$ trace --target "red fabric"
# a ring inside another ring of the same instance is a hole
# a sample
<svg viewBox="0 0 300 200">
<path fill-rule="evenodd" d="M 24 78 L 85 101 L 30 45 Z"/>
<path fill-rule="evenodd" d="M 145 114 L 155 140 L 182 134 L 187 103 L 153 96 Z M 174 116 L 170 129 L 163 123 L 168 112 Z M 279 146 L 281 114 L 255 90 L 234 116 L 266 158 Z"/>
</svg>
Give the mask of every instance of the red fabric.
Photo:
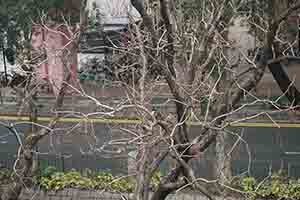
<svg viewBox="0 0 300 200">
<path fill-rule="evenodd" d="M 34 25 L 32 32 L 32 46 L 35 52 L 41 53 L 42 52 L 47 55 L 43 59 L 39 59 L 39 61 L 36 69 L 37 79 L 39 81 L 46 80 L 51 86 L 53 93 L 57 95 L 62 85 L 64 78 L 65 74 L 67 71 L 71 72 L 71 81 L 68 83 L 76 87 L 77 77 L 77 46 L 72 37 L 77 30 L 74 28 L 68 29 L 69 27 L 62 25 L 58 25 L 57 24 L 44 26 L 40 25 Z M 69 68 L 65 68 L 64 64 L 64 60 L 67 60 L 67 67 Z"/>
</svg>

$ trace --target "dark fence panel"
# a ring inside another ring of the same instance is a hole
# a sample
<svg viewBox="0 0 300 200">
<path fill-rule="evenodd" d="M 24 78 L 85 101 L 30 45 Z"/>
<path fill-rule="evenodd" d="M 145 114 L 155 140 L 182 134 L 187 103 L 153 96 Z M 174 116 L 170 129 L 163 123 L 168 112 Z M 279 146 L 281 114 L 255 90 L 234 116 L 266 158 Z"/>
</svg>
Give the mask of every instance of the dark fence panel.
<svg viewBox="0 0 300 200">
<path fill-rule="evenodd" d="M 53 166 L 62 171 L 74 169 L 81 171 L 88 168 L 94 171 L 106 171 L 115 174 L 126 174 L 128 169 L 128 161 L 125 154 L 120 158 L 112 158 L 106 157 L 100 152 L 89 152 L 92 148 L 98 148 L 104 143 L 116 137 L 122 137 L 113 131 L 114 127 L 102 124 L 95 124 L 94 127 L 95 132 L 93 134 L 82 127 L 69 134 L 63 129 L 59 130 L 54 134 L 44 139 L 39 145 L 37 150 L 41 153 L 38 156 L 40 170 L 49 166 Z M 257 177 L 265 177 L 271 172 L 276 172 L 279 170 L 285 170 L 289 176 L 300 177 L 300 171 L 298 170 L 300 165 L 300 146 L 298 143 L 300 140 L 299 129 L 295 128 L 244 128 L 242 137 L 247 143 L 250 149 L 251 155 L 251 165 L 249 166 L 248 152 L 245 144 L 241 142 L 234 150 L 232 156 L 232 172 L 235 175 L 245 172 L 250 167 L 250 174 Z M 0 166 L 10 168 L 12 168 L 15 159 L 16 149 L 18 145 L 14 136 L 9 134 L 6 129 L 0 128 Z M 192 166 L 195 170 L 197 176 L 208 178 L 213 177 L 214 158 L 215 159 L 213 147 L 212 145 L 205 154 L 200 156 L 200 159 L 192 159 Z M 171 167 L 171 162 L 166 162 L 162 168 L 163 172 L 167 171 L 167 168 Z M 197 135 L 198 131 L 198 127 L 191 127 L 192 135 Z M 23 125 L 18 127 L 20 132 L 25 132 L 28 127 Z M 237 136 L 230 136 L 230 143 L 234 143 L 237 139 Z M 232 130 L 238 133 L 242 133 L 242 128 L 236 128 Z M 62 126 L 67 128 L 75 125 L 66 123 Z"/>
</svg>

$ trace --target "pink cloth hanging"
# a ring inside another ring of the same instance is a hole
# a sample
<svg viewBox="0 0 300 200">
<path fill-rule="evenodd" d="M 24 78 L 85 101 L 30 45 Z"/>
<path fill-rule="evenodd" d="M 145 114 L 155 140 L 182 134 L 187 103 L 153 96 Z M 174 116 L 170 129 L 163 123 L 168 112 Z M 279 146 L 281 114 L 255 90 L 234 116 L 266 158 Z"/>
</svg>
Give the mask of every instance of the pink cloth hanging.
<svg viewBox="0 0 300 200">
<path fill-rule="evenodd" d="M 77 46 L 72 37 L 77 31 L 75 28 L 70 28 L 63 24 L 61 25 L 54 24 L 52 25 L 37 25 L 33 26 L 32 37 L 32 46 L 36 54 L 40 54 L 40 59 L 38 59 L 36 71 L 37 81 L 45 80 L 49 83 L 52 89 L 54 94 L 57 95 L 62 85 L 64 78 L 66 72 L 71 73 L 71 79 L 69 83 L 75 87 L 77 82 Z M 65 68 L 64 64 L 64 60 L 67 64 Z"/>
</svg>

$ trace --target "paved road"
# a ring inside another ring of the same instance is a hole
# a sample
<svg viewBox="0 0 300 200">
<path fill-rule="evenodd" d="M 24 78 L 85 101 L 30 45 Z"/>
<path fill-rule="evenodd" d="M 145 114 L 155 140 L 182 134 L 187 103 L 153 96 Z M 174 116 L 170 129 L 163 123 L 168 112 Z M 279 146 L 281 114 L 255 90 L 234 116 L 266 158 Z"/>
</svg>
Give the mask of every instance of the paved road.
<svg viewBox="0 0 300 200">
<path fill-rule="evenodd" d="M 71 169 L 73 168 L 81 170 L 86 168 L 109 171 L 111 170 L 116 173 L 126 172 L 127 168 L 127 160 L 119 159 L 103 158 L 104 154 L 95 152 L 88 154 L 91 149 L 99 148 L 104 142 L 108 142 L 112 137 L 110 129 L 114 127 L 103 125 L 94 125 L 95 133 L 91 134 L 91 127 L 80 127 L 74 128 L 74 126 L 79 124 L 69 123 L 63 123 L 47 137 L 42 140 L 38 146 L 38 150 L 40 153 L 38 156 L 40 160 L 41 167 L 45 167 L 49 165 L 55 166 L 61 169 Z M 11 134 L 8 130 L 0 126 L 0 164 L 10 167 L 12 166 L 15 155 L 17 144 L 15 136 Z M 29 126 L 24 124 L 16 126 L 20 133 L 25 133 L 29 130 Z"/>
<path fill-rule="evenodd" d="M 38 149 L 41 153 L 39 157 L 41 161 L 41 166 L 53 165 L 63 169 L 69 169 L 73 168 L 80 169 L 88 168 L 93 169 L 110 170 L 116 173 L 126 172 L 127 168 L 127 159 L 120 159 L 103 158 L 104 153 L 94 152 L 88 154 L 91 149 L 96 149 L 113 138 L 125 136 L 115 130 L 116 125 L 110 123 L 110 125 L 99 123 L 80 125 L 76 123 L 63 123 L 59 124 L 59 128 L 54 131 L 52 135 L 43 139 L 39 145 Z M 274 128 L 250 127 L 246 128 L 240 127 L 235 129 L 236 133 L 241 133 L 243 128 L 243 138 L 248 144 L 251 151 L 252 166 L 251 167 L 253 174 L 260 177 L 267 175 L 269 170 L 277 171 L 282 168 L 288 171 L 290 175 L 296 176 L 300 177 L 300 147 L 299 143 L 300 137 L 298 128 Z M 8 166 L 12 166 L 17 144 L 15 137 L 10 134 L 8 130 L 0 126 L 0 163 Z M 244 172 L 248 166 L 248 153 L 245 144 L 241 143 L 232 154 L 233 166 L 233 170 L 235 174 Z M 194 160 L 193 165 L 199 175 L 210 175 L 212 165 L 211 161 L 214 157 L 211 150 L 205 156 L 205 160 Z M 18 124 L 17 129 L 22 133 L 27 132 L 30 126 L 23 124 Z M 192 133 L 196 135 L 198 131 L 197 126 L 191 128 Z M 232 136 L 230 141 L 234 143 L 238 137 Z"/>
</svg>

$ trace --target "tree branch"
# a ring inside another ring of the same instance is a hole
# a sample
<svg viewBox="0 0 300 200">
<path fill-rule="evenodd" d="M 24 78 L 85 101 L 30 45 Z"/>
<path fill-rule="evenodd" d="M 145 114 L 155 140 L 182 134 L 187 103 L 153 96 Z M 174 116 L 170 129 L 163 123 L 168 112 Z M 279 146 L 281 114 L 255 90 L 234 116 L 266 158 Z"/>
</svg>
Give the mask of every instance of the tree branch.
<svg viewBox="0 0 300 200">
<path fill-rule="evenodd" d="M 167 50 L 168 50 L 166 55 L 167 59 L 167 61 L 168 69 L 173 77 L 176 77 L 176 73 L 173 65 L 174 63 L 175 50 L 174 47 L 174 24 L 172 24 L 171 20 L 172 16 L 170 6 L 171 2 L 170 1 L 172 0 L 160 0 L 161 8 L 161 13 L 167 32 L 167 41 L 168 39 Z"/>
</svg>

